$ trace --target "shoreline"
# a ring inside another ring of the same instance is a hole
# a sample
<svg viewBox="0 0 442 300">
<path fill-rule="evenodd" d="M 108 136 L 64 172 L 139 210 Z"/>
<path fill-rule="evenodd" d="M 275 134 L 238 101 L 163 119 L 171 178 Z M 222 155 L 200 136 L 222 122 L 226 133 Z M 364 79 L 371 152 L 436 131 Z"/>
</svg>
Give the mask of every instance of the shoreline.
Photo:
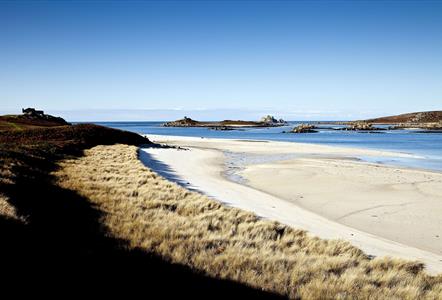
<svg viewBox="0 0 442 300">
<path fill-rule="evenodd" d="M 178 141 L 183 142 L 191 142 L 207 140 L 214 142 L 239 142 L 260 143 L 264 143 L 288 145 L 297 145 L 303 147 L 314 147 L 323 150 L 335 150 L 336 153 L 348 153 L 348 151 L 353 151 L 357 153 L 372 156 L 400 157 L 409 158 L 425 158 L 420 155 L 397 151 L 389 150 L 375 149 L 352 147 L 348 147 L 344 145 L 340 146 L 331 145 L 316 143 L 297 142 L 259 139 L 222 138 L 203 137 L 191 136 L 186 136 L 159 134 L 152 134 L 138 133 L 141 135 L 149 138 L 155 141 L 161 141 L 165 143 Z"/>
<path fill-rule="evenodd" d="M 329 239 L 333 238 L 344 239 L 359 247 L 368 254 L 376 256 L 392 256 L 423 261 L 426 265 L 429 272 L 442 272 L 442 255 L 412 246 L 377 235 L 358 228 L 337 222 L 328 216 L 317 212 L 268 190 L 269 184 L 258 180 L 252 176 L 264 178 L 276 177 L 270 186 L 274 186 L 281 178 L 277 176 L 270 176 L 257 172 L 256 168 L 283 163 L 283 161 L 252 165 L 239 172 L 246 173 L 246 179 L 255 183 L 239 184 L 224 177 L 226 158 L 222 151 L 228 149 L 238 152 L 265 154 L 274 151 L 271 145 L 288 154 L 295 149 L 283 149 L 290 145 L 294 148 L 302 148 L 296 150 L 298 154 L 308 151 L 318 152 L 324 155 L 328 153 L 337 157 L 329 160 L 336 164 L 336 160 L 341 164 L 345 159 L 350 157 L 348 148 L 339 148 L 330 146 L 302 144 L 278 142 L 263 142 L 257 141 L 253 143 L 238 140 L 216 139 L 188 137 L 156 136 L 147 135 L 151 140 L 183 147 L 190 148 L 189 151 L 179 151 L 175 149 L 143 149 L 149 157 L 143 155 L 139 157 L 151 168 L 153 159 L 169 168 L 167 175 L 160 172 L 165 178 L 169 175 L 175 178 L 167 178 L 176 181 L 178 177 L 184 187 L 200 191 L 226 204 L 254 212 L 263 217 L 278 221 L 297 228 L 304 229 L 316 236 Z M 362 151 L 367 155 L 398 155 L 395 153 L 380 151 L 355 149 L 355 153 Z M 370 165 L 374 168 L 399 169 L 368 163 L 355 162 L 347 160 L 346 164 L 360 164 L 362 169 Z M 306 158 L 295 158 L 297 162 Z M 317 158 L 310 158 L 314 161 L 322 160 Z M 282 186 L 291 186 L 287 184 L 282 182 Z M 158 171 L 158 167 L 153 166 L 154 170 Z M 426 172 L 424 171 L 409 171 L 413 172 Z M 442 228 L 436 224 L 437 229 Z"/>
<path fill-rule="evenodd" d="M 420 171 L 432 172 L 442 174 L 442 169 L 436 168 L 428 168 L 408 163 L 379 161 L 375 161 L 376 158 L 395 158 L 400 160 L 407 159 L 433 159 L 432 157 L 428 157 L 421 154 L 410 153 L 397 150 L 387 150 L 371 148 L 356 147 L 345 145 L 333 145 L 317 143 L 311 143 L 291 141 L 270 140 L 262 139 L 256 139 L 224 138 L 220 138 L 188 136 L 171 135 L 161 134 L 150 134 L 140 133 L 140 135 L 149 137 L 155 140 L 160 140 L 171 141 L 176 140 L 191 141 L 194 139 L 205 139 L 215 141 L 230 141 L 264 143 L 293 144 L 305 147 L 314 147 L 332 150 L 337 150 L 337 153 L 347 152 L 353 152 L 352 156 L 347 158 L 356 160 L 362 163 L 380 165 L 390 167 Z"/>
</svg>

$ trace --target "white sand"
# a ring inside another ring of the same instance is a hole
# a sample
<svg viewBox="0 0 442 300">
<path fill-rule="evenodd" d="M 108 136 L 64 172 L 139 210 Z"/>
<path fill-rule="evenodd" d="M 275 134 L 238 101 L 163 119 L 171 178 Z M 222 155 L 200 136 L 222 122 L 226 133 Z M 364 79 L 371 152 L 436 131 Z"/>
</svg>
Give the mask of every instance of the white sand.
<svg viewBox="0 0 442 300">
<path fill-rule="evenodd" d="M 254 212 L 260 216 L 278 221 L 294 227 L 304 229 L 322 238 L 341 238 L 349 241 L 371 255 L 380 256 L 392 256 L 418 260 L 425 263 L 430 273 L 442 272 L 442 173 L 391 167 L 354 161 L 349 159 L 356 156 L 408 156 L 404 154 L 381 151 L 332 147 L 320 145 L 279 142 L 258 142 L 188 137 L 154 136 L 148 135 L 152 141 L 188 147 L 188 151 L 172 149 L 143 149 L 141 157 L 144 162 L 164 176 L 205 193 L 226 204 Z M 287 154 L 299 155 L 299 158 L 249 166 L 239 173 L 248 180 L 247 186 L 230 181 L 222 175 L 226 165 L 223 151 L 239 153 L 264 155 Z"/>
</svg>

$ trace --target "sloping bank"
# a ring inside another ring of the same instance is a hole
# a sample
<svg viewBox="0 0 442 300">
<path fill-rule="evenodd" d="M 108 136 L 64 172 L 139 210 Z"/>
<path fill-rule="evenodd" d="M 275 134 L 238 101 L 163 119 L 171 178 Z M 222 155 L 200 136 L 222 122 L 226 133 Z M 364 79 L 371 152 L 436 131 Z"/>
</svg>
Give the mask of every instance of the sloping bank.
<svg viewBox="0 0 442 300">
<path fill-rule="evenodd" d="M 131 156 L 136 157 L 135 148 L 115 146 L 125 151 L 117 151 L 102 161 L 97 160 L 100 156 L 88 157 L 79 161 L 78 170 L 85 181 L 91 184 L 98 180 L 96 187 L 101 199 L 107 204 L 94 205 L 95 197 L 90 199 L 72 189 L 67 189 L 56 183 L 61 181 L 58 162 L 68 158 L 74 163 L 85 154 L 83 150 L 99 145 L 121 144 L 138 145 L 152 144 L 148 140 L 137 134 L 89 124 L 90 125 L 59 126 L 48 128 L 34 128 L 15 130 L 0 130 L 0 250 L 3 294 L 11 289 L 14 295 L 31 291 L 33 295 L 43 292 L 46 297 L 55 293 L 59 296 L 60 289 L 71 294 L 99 291 L 100 295 L 124 293 L 126 297 L 134 293 L 139 294 L 141 286 L 145 296 L 160 295 L 164 298 L 172 298 L 178 294 L 185 298 L 227 298 L 233 295 L 248 299 L 274 299 L 275 295 L 251 288 L 236 282 L 207 277 L 185 265 L 173 264 L 150 250 L 133 248 L 130 244 L 135 239 L 117 239 L 113 231 L 107 231 L 102 221 L 117 217 L 116 199 L 112 188 L 107 189 L 106 184 L 127 193 L 121 188 L 125 181 L 119 182 L 112 179 L 121 177 L 121 170 L 104 173 L 100 173 L 107 163 L 112 168 L 123 162 L 131 165 Z M 123 223 L 134 216 L 128 214 L 121 219 L 120 226 L 134 227 L 133 223 Z M 130 193 L 118 195 L 128 201 L 132 199 L 130 194 L 138 192 L 134 188 Z M 77 174 L 67 173 L 65 177 L 71 179 Z M 92 159 L 90 169 L 83 164 Z M 133 209 L 126 209 L 127 214 L 136 213 Z M 127 176 L 132 179 L 135 174 L 128 172 Z M 112 152 L 114 147 L 102 147 Z M 117 160 L 109 162 L 114 155 Z M 94 164 L 99 169 L 92 169 Z M 98 174 L 105 176 L 98 178 Z"/>
<path fill-rule="evenodd" d="M 386 258 L 369 259 L 363 252 L 344 241 L 332 240 L 323 240 L 310 236 L 304 231 L 291 228 L 272 221 L 264 220 L 251 213 L 223 205 L 202 195 L 185 189 L 165 179 L 147 168 L 141 163 L 135 146 L 115 145 L 111 146 L 98 146 L 84 152 L 84 156 L 74 159 L 67 159 L 60 163 L 61 168 L 54 173 L 61 187 L 74 191 L 91 201 L 103 213 L 102 222 L 113 236 L 128 241 L 129 247 L 157 254 L 172 262 L 183 264 L 217 278 L 225 278 L 294 298 L 321 298 L 400 299 L 439 298 L 442 294 L 442 275 L 430 276 L 423 271 L 423 265 L 417 262 Z"/>
</svg>

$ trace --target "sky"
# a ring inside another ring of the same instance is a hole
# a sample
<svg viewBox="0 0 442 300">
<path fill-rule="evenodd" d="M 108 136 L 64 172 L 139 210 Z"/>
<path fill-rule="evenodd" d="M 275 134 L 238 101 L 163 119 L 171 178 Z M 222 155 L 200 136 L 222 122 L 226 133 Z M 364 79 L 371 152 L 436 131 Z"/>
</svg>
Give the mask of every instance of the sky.
<svg viewBox="0 0 442 300">
<path fill-rule="evenodd" d="M 154 2 L 132 1 L 4 2 L 0 3 L 0 113 L 17 113 L 23 107 L 35 107 L 64 117 L 72 121 L 150 121 L 176 119 L 185 115 L 205 120 L 257 118 L 267 113 L 290 120 L 347 120 L 408 112 L 442 109 L 442 1 L 208 1 L 166 1 Z"/>
</svg>

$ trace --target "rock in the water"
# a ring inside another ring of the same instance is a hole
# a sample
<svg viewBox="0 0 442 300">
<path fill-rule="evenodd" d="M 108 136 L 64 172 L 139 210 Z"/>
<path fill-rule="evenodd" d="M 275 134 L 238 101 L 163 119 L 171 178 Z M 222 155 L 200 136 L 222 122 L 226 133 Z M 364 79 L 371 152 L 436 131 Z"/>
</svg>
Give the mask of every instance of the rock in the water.
<svg viewBox="0 0 442 300">
<path fill-rule="evenodd" d="M 417 128 L 425 130 L 429 130 L 437 131 L 442 130 L 442 121 L 438 121 L 440 122 L 422 123 L 409 123 L 411 122 L 405 123 L 400 123 L 394 126 L 390 126 L 389 129 L 391 130 L 402 129 L 413 128 Z"/>
<path fill-rule="evenodd" d="M 208 128 L 212 130 L 223 131 L 229 131 L 234 130 L 236 129 L 229 126 L 212 126 L 214 127 L 210 127 Z"/>
<path fill-rule="evenodd" d="M 298 126 L 293 128 L 290 132 L 291 133 L 315 133 L 319 131 L 315 130 L 317 128 L 313 125 L 307 124 L 302 124 Z"/>
<path fill-rule="evenodd" d="M 281 126 L 287 124 L 287 122 L 282 119 L 277 120 L 277 119 L 270 115 L 266 115 L 268 116 L 265 116 L 260 119 L 260 123 L 267 124 L 271 126 Z"/>
<path fill-rule="evenodd" d="M 373 126 L 371 123 L 361 122 L 354 122 L 347 126 L 348 127 L 341 128 L 338 130 L 351 131 L 372 131 L 385 130 L 384 128 L 380 128 L 374 127 Z"/>
</svg>

